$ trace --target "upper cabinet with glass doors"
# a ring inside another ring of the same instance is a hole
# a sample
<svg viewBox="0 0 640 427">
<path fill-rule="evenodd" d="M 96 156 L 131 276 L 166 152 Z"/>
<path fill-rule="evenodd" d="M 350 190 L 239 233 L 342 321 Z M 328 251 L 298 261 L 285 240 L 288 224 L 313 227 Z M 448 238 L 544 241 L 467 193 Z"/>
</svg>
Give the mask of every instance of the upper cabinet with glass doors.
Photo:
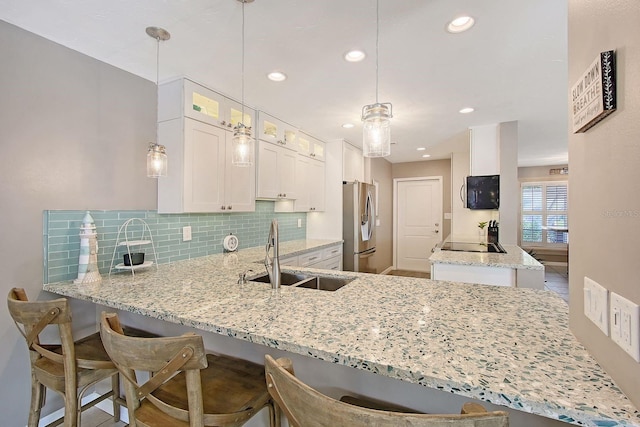
<svg viewBox="0 0 640 427">
<path fill-rule="evenodd" d="M 297 140 L 297 150 L 299 154 L 316 159 L 316 160 L 325 161 L 324 146 L 325 148 L 324 142 L 323 142 L 312 136 L 304 133 L 303 132 L 299 132 Z"/>
<path fill-rule="evenodd" d="M 255 111 L 247 106 L 244 107 L 244 121 L 242 114 L 242 104 L 190 80 L 186 77 L 160 84 L 159 93 L 159 107 L 158 121 L 162 122 L 184 116 L 225 129 L 231 129 L 242 120 L 243 124 L 248 127 L 253 127 L 254 123 Z"/>
<path fill-rule="evenodd" d="M 289 149 L 297 151 L 297 145 L 298 129 L 264 112 L 260 111 L 258 114 L 258 127 L 256 137 L 264 141 L 283 146 Z"/>
</svg>

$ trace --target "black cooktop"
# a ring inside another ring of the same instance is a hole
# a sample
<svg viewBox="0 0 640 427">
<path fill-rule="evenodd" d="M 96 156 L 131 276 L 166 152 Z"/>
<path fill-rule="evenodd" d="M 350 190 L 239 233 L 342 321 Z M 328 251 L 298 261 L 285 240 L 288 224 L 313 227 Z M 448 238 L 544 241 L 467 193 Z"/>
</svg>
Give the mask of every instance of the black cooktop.
<svg viewBox="0 0 640 427">
<path fill-rule="evenodd" d="M 441 250 L 455 251 L 474 252 L 502 253 L 506 253 L 506 252 L 499 243 L 480 243 L 458 242 L 446 242 L 441 246 Z"/>
</svg>

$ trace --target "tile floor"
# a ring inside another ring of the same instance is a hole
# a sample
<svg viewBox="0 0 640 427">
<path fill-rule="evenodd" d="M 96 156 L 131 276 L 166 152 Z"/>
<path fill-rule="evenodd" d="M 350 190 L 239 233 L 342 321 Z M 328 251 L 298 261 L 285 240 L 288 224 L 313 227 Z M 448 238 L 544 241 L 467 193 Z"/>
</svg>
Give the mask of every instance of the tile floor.
<svg viewBox="0 0 640 427">
<path fill-rule="evenodd" d="M 545 289 L 555 292 L 569 304 L 568 270 L 566 266 L 558 265 L 545 265 Z"/>
</svg>

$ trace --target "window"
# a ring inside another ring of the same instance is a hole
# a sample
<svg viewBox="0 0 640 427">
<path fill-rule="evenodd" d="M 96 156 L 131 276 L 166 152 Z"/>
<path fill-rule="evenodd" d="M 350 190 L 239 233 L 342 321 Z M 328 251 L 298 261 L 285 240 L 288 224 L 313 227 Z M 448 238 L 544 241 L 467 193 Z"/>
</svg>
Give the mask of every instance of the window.
<svg viewBox="0 0 640 427">
<path fill-rule="evenodd" d="M 566 181 L 553 181 L 548 182 L 522 183 L 521 188 L 521 244 L 525 246 L 555 246 L 568 244 L 568 185 Z"/>
</svg>

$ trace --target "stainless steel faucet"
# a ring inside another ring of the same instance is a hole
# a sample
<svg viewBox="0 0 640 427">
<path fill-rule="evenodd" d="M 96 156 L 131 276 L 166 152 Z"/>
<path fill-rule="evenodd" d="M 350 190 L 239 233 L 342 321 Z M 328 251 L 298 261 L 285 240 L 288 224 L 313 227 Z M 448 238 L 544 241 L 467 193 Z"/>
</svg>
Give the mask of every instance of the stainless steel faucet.
<svg viewBox="0 0 640 427">
<path fill-rule="evenodd" d="M 270 226 L 269 234 L 266 246 L 265 265 L 273 289 L 279 289 L 281 285 L 281 273 L 279 261 L 279 250 L 278 227 L 278 223 L 276 219 L 273 219 Z M 270 258 L 269 253 L 271 248 L 273 248 L 273 257 Z"/>
</svg>

